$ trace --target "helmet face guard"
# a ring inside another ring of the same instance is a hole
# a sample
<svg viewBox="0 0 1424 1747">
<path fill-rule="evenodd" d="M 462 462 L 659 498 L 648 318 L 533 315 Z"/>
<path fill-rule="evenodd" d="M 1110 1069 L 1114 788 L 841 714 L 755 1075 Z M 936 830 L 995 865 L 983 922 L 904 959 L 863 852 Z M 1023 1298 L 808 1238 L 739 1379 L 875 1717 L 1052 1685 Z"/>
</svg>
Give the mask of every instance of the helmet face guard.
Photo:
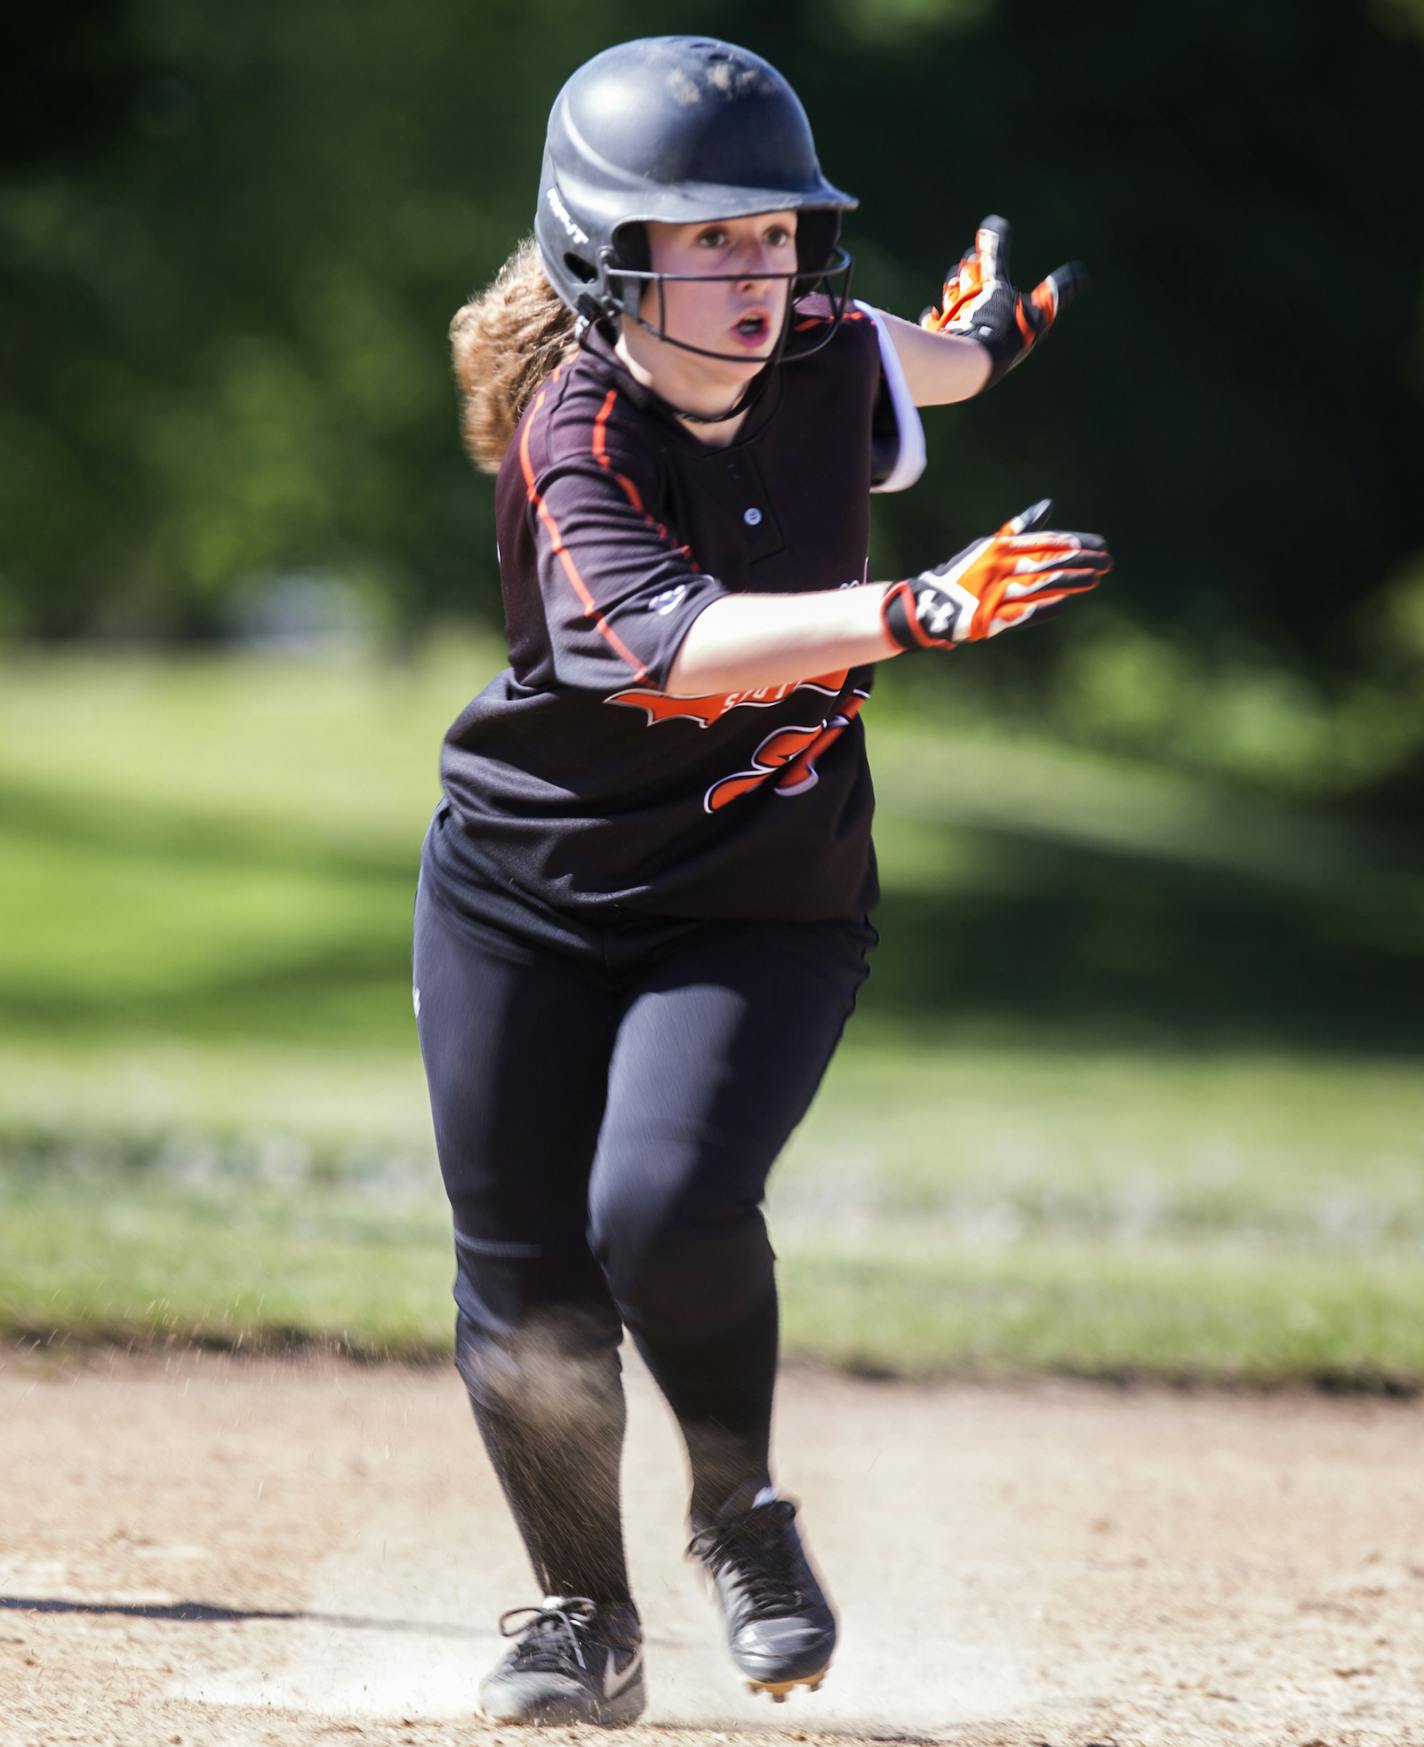
<svg viewBox="0 0 1424 1747">
<path fill-rule="evenodd" d="M 838 243 L 829 262 L 819 274 L 809 274 L 800 267 L 789 272 L 700 274 L 671 273 L 613 265 L 611 251 L 604 251 L 601 280 L 610 287 L 603 301 L 626 320 L 630 320 L 662 342 L 702 357 L 723 361 L 769 365 L 810 356 L 828 344 L 839 327 L 850 300 L 852 256 Z M 750 279 L 763 283 L 788 283 L 789 290 L 779 334 L 772 352 L 766 358 L 754 360 L 744 354 L 715 351 L 676 337 L 667 330 L 665 286 L 669 283 L 735 283 Z M 825 330 L 788 351 L 788 342 L 795 331 L 798 300 L 823 284 L 832 310 L 828 319 L 814 323 Z M 642 314 L 643 289 L 655 285 L 658 296 L 658 318 L 656 326 Z M 632 281 L 632 296 L 620 289 L 623 281 Z"/>
<path fill-rule="evenodd" d="M 786 314 L 770 363 L 813 354 L 833 338 L 849 301 L 850 256 L 839 245 L 840 216 L 858 203 L 823 177 L 802 105 L 782 75 L 749 51 L 705 37 L 645 38 L 606 50 L 573 73 L 551 110 L 534 231 L 552 287 L 585 325 L 629 319 L 664 341 L 701 356 L 747 363 L 747 356 L 711 351 L 667 334 L 665 284 L 669 281 L 758 279 L 791 282 Z M 798 213 L 797 271 L 783 274 L 666 275 L 652 270 L 645 227 L 650 223 L 704 223 L 786 210 Z M 832 316 L 803 347 L 792 343 L 796 300 L 826 281 Z M 657 327 L 641 313 L 644 291 L 658 285 Z"/>
</svg>

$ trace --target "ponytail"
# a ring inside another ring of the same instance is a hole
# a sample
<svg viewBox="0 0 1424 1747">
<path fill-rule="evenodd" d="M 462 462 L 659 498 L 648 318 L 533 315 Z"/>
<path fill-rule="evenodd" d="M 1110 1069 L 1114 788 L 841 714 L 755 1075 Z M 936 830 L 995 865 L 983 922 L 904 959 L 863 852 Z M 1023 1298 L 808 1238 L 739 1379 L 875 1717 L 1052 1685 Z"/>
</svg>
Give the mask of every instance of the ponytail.
<svg viewBox="0 0 1424 1747">
<path fill-rule="evenodd" d="M 576 353 L 575 317 L 549 285 L 533 237 L 524 240 L 501 268 L 493 283 L 459 309 L 450 326 L 454 372 L 458 389 L 463 443 L 475 466 L 488 473 L 497 472 L 527 405 L 559 364 Z"/>
</svg>

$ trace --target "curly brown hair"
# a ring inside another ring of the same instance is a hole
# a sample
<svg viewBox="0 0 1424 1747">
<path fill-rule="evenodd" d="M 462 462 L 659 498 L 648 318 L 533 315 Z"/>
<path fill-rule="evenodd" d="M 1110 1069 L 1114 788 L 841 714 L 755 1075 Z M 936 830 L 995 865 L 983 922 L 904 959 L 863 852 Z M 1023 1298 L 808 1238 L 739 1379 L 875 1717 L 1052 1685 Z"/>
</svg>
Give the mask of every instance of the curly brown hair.
<svg viewBox="0 0 1424 1747">
<path fill-rule="evenodd" d="M 529 236 L 516 248 L 487 289 L 471 298 L 455 315 L 449 329 L 460 407 L 462 438 L 473 463 L 484 472 L 497 473 L 526 406 L 558 365 L 576 353 L 575 317 L 554 291 L 544 273 L 535 241 Z"/>
</svg>

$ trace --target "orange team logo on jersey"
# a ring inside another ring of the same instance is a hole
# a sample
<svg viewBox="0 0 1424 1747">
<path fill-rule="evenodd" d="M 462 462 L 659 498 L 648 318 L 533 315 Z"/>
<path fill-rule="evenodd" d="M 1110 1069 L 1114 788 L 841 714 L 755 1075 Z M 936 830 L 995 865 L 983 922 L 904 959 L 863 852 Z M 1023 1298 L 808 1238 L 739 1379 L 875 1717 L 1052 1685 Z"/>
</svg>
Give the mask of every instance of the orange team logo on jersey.
<svg viewBox="0 0 1424 1747">
<path fill-rule="evenodd" d="M 774 777 L 774 794 L 785 799 L 807 792 L 819 781 L 815 764 L 858 715 L 869 693 L 856 690 L 838 701 L 838 707 L 813 727 L 785 727 L 774 730 L 762 741 L 751 757 L 752 769 L 719 780 L 709 788 L 704 798 L 704 810 L 712 814 Z"/>
<path fill-rule="evenodd" d="M 738 707 L 764 708 L 781 703 L 801 688 L 836 699 L 834 707 L 814 725 L 779 727 L 766 736 L 752 754 L 751 768 L 717 780 L 704 795 L 704 811 L 714 813 L 774 777 L 774 792 L 786 799 L 810 790 L 818 780 L 815 763 L 857 716 L 869 693 L 844 689 L 849 669 L 835 674 L 736 693 L 680 698 L 645 689 L 630 689 L 611 695 L 606 701 L 644 709 L 649 725 L 676 719 L 686 719 L 705 729 Z"/>
<path fill-rule="evenodd" d="M 799 689 L 806 688 L 835 697 L 844 685 L 848 669 L 838 673 L 741 692 L 691 697 L 673 697 L 657 691 L 639 688 L 623 690 L 610 696 L 606 702 L 644 709 L 649 725 L 676 719 L 689 720 L 704 728 L 712 726 L 734 709 L 745 707 L 764 708 L 781 703 Z"/>
</svg>

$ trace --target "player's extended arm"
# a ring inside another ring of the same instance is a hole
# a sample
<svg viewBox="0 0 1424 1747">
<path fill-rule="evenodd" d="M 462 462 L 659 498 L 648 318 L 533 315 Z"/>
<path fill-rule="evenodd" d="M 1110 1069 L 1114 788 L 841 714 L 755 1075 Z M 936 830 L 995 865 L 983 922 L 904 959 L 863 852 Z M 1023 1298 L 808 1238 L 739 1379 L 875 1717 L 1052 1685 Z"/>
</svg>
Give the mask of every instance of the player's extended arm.
<svg viewBox="0 0 1424 1747">
<path fill-rule="evenodd" d="M 1113 564 L 1102 538 L 1094 534 L 1044 529 L 1052 502 L 1044 499 L 943 564 L 910 580 L 803 594 L 731 594 L 715 600 L 693 621 L 674 661 L 665 689 L 672 696 L 705 696 L 778 685 L 886 659 L 912 649 L 950 649 L 963 642 L 980 640 L 1058 611 L 1073 596 L 1090 591 Z"/>
</svg>

